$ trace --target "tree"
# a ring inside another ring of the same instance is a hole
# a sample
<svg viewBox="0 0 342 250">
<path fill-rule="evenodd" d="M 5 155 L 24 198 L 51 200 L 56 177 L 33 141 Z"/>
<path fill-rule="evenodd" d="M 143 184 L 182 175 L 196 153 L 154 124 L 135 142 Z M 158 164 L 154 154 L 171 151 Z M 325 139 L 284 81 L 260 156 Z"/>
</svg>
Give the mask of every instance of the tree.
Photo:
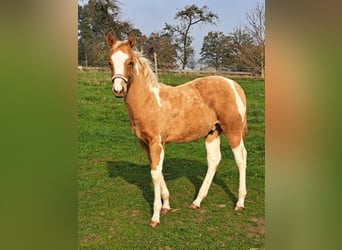
<svg viewBox="0 0 342 250">
<path fill-rule="evenodd" d="M 191 28 L 195 25 L 199 23 L 204 24 L 214 24 L 218 19 L 217 14 L 211 12 L 207 6 L 200 8 L 193 4 L 189 6 L 185 6 L 184 9 L 178 11 L 175 16 L 175 20 L 179 21 L 179 25 L 172 25 L 165 23 L 165 27 L 164 30 L 173 38 L 175 43 L 177 47 L 177 57 L 181 64 L 182 69 L 186 69 L 185 68 L 189 62 L 189 58 L 194 55 L 194 50 L 192 46 L 191 46 L 193 38 L 190 35 Z"/>
<path fill-rule="evenodd" d="M 200 61 L 204 63 L 210 67 L 214 67 L 216 71 L 228 66 L 230 61 L 231 55 L 230 37 L 226 36 L 223 32 L 210 32 L 204 38 L 202 47 L 200 53 L 201 57 Z"/>
<path fill-rule="evenodd" d="M 107 61 L 107 53 L 106 34 L 110 31 L 114 32 L 120 40 L 134 28 L 129 22 L 121 22 L 119 19 L 120 9 L 117 0 L 89 0 L 89 2 L 83 6 L 78 6 L 78 24 L 79 36 L 78 40 L 79 52 L 79 61 L 87 61 L 89 65 L 105 65 Z"/>
<path fill-rule="evenodd" d="M 234 30 L 231 34 L 231 40 L 230 38 L 231 44 L 231 51 L 233 59 L 233 63 L 232 64 L 240 71 L 247 67 L 251 67 L 250 63 L 248 59 L 249 58 L 251 57 L 250 53 L 250 49 L 253 45 L 253 40 L 250 34 L 244 29 L 240 26 L 240 27 L 234 29 Z"/>
<path fill-rule="evenodd" d="M 246 63 L 253 67 L 255 71 L 261 75 L 261 77 L 264 77 L 265 57 L 265 9 L 263 4 L 257 3 L 253 9 L 246 13 L 246 17 L 249 25 L 245 27 L 247 31 L 253 39 L 253 46 L 250 47 L 245 59 Z"/>
<path fill-rule="evenodd" d="M 158 32 L 157 33 L 153 33 L 143 42 L 142 47 L 141 45 L 144 54 L 150 61 L 154 62 L 154 53 L 156 53 L 158 57 L 158 68 L 165 69 L 172 69 L 176 67 L 177 54 L 176 51 L 176 46 L 172 44 L 172 38 L 166 34 L 162 34 Z"/>
</svg>

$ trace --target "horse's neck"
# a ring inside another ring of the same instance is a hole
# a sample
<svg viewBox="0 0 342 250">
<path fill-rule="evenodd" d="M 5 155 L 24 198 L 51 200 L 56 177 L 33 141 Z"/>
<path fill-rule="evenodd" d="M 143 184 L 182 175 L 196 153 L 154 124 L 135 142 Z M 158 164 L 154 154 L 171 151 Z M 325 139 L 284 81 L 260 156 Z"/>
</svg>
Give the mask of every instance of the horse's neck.
<svg viewBox="0 0 342 250">
<path fill-rule="evenodd" d="M 157 108 L 157 103 L 155 102 L 155 98 L 154 94 L 151 89 L 146 83 L 145 77 L 144 76 L 144 72 L 141 70 L 139 70 L 139 74 L 135 74 L 131 83 L 131 85 L 127 94 L 125 101 L 129 112 L 131 117 L 136 117 L 140 115 L 143 115 L 145 110 L 148 109 L 152 109 L 155 105 Z"/>
</svg>

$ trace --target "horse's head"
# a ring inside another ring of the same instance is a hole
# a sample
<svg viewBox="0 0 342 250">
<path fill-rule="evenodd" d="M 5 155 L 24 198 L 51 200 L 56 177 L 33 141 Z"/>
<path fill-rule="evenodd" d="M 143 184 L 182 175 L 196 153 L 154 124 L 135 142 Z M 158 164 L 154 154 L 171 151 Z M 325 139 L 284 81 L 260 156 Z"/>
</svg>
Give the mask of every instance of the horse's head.
<svg viewBox="0 0 342 250">
<path fill-rule="evenodd" d="M 111 69 L 112 75 L 111 79 L 113 83 L 112 90 L 113 94 L 117 97 L 125 97 L 127 93 L 128 88 L 133 76 L 133 67 L 134 63 L 133 58 L 133 53 L 132 49 L 135 45 L 136 41 L 135 36 L 132 34 L 129 35 L 128 40 L 124 41 L 117 41 L 113 34 L 109 33 L 107 37 L 107 41 L 110 48 L 111 48 L 109 58 L 109 64 Z"/>
</svg>

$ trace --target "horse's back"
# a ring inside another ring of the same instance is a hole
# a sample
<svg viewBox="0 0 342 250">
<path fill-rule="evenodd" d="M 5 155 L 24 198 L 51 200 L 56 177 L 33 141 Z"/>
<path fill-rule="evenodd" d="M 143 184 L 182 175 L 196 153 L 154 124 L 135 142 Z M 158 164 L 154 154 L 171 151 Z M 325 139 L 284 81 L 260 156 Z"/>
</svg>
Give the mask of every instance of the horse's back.
<svg viewBox="0 0 342 250">
<path fill-rule="evenodd" d="M 246 105 L 246 98 L 243 90 L 239 84 L 233 80 L 220 76 L 209 76 L 196 79 L 183 85 L 184 86 L 180 85 L 179 88 L 194 87 L 199 93 L 204 102 L 211 107 L 215 109 L 219 109 L 220 107 L 232 109 L 235 105 L 236 108 L 239 105 Z"/>
<path fill-rule="evenodd" d="M 217 123 L 228 129 L 238 129 L 243 126 L 245 115 L 245 108 L 246 102 L 244 93 L 241 87 L 234 81 L 223 77 L 215 76 L 210 76 L 196 79 L 187 83 L 174 87 L 163 85 L 160 92 L 163 105 L 165 109 L 163 113 L 168 114 L 164 121 L 167 127 L 172 127 L 173 134 L 170 140 L 174 141 L 179 137 L 183 137 L 186 142 L 206 136 Z"/>
</svg>

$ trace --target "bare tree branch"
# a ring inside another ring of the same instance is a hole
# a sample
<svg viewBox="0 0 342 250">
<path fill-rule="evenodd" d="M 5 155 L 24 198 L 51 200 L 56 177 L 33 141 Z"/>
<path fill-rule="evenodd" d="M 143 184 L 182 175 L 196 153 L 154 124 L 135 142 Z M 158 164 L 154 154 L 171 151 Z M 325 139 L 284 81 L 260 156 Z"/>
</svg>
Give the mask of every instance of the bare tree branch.
<svg viewBox="0 0 342 250">
<path fill-rule="evenodd" d="M 174 36 L 175 42 L 178 46 L 177 47 L 179 61 L 180 61 L 183 70 L 188 63 L 189 59 L 194 55 L 194 50 L 191 46 L 192 40 L 193 38 L 189 35 L 192 27 L 198 23 L 207 24 L 214 24 L 218 19 L 217 14 L 211 12 L 207 6 L 200 8 L 193 4 L 189 6 L 185 6 L 184 9 L 178 11 L 173 19 L 181 21 L 179 25 L 175 25 L 165 24 L 164 30 L 170 32 Z"/>
</svg>

